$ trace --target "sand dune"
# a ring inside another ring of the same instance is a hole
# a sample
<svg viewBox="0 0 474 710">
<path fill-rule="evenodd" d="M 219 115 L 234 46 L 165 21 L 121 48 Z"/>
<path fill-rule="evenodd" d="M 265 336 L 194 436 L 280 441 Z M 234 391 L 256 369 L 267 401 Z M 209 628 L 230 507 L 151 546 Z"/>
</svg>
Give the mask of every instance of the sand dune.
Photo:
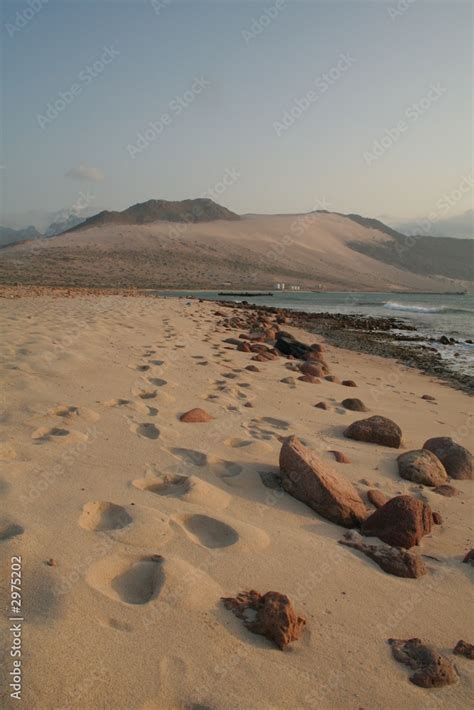
<svg viewBox="0 0 474 710">
<path fill-rule="evenodd" d="M 435 291 L 458 290 L 465 287 L 466 283 L 440 276 L 423 276 L 391 265 L 351 248 L 353 242 L 375 246 L 391 243 L 394 239 L 381 231 L 368 228 L 338 214 L 312 213 L 304 215 L 252 216 L 235 221 L 222 221 L 193 224 L 161 222 L 145 225 L 111 225 L 81 229 L 49 239 L 13 246 L 0 251 L 0 281 L 6 282 L 116 286 L 125 285 L 154 288 L 218 288 L 228 281 L 233 287 L 259 289 L 272 287 L 278 281 L 297 284 L 304 288 L 354 290 L 416 290 Z"/>
</svg>

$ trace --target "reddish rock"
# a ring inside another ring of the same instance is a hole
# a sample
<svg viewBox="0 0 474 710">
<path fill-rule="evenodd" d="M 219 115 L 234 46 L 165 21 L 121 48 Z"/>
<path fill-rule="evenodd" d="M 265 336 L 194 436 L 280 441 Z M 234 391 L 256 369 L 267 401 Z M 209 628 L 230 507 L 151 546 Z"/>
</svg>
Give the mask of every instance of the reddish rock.
<svg viewBox="0 0 474 710">
<path fill-rule="evenodd" d="M 204 410 L 200 408 L 195 408 L 188 411 L 180 416 L 180 421 L 187 423 L 203 423 L 212 421 L 214 418 Z"/>
<path fill-rule="evenodd" d="M 445 468 L 437 457 L 431 452 L 424 449 L 402 453 L 397 459 L 399 474 L 401 477 L 412 482 L 434 487 L 441 485 L 447 482 L 448 478 Z"/>
<path fill-rule="evenodd" d="M 440 513 L 438 512 L 433 512 L 432 515 L 432 519 L 434 524 L 438 525 L 442 525 L 443 523 L 442 517 Z"/>
<path fill-rule="evenodd" d="M 253 590 L 246 592 L 241 592 L 236 597 L 222 598 L 226 608 L 230 610 L 239 618 L 243 620 L 244 624 L 251 632 L 262 635 L 271 640 L 282 650 L 292 642 L 298 640 L 306 623 L 305 619 L 297 615 L 288 597 L 280 593 L 270 591 L 263 595 Z M 256 612 L 255 620 L 250 620 L 245 616 L 249 609 Z"/>
<path fill-rule="evenodd" d="M 393 448 L 400 448 L 402 433 L 398 425 L 389 419 L 381 416 L 372 416 L 372 417 L 354 422 L 344 431 L 344 436 L 355 440 L 373 443 Z"/>
<path fill-rule="evenodd" d="M 409 551 L 391 547 L 387 545 L 369 545 L 365 544 L 360 534 L 355 531 L 348 531 L 339 543 L 355 549 L 361 552 L 368 557 L 373 560 L 386 572 L 395 576 L 406 578 L 419 578 L 427 573 L 426 566 L 420 557 Z"/>
<path fill-rule="evenodd" d="M 251 352 L 251 347 L 248 341 L 243 341 L 238 347 L 237 349 L 240 351 L 245 352 Z"/>
<path fill-rule="evenodd" d="M 433 489 L 433 492 L 446 497 L 451 497 L 459 495 L 459 491 L 455 488 L 448 484 L 437 486 Z"/>
<path fill-rule="evenodd" d="M 389 498 L 378 489 L 371 489 L 367 491 L 367 498 L 376 508 L 380 508 L 388 502 Z"/>
<path fill-rule="evenodd" d="M 457 655 L 462 655 L 469 659 L 474 660 L 474 645 L 464 641 L 465 640 L 459 640 L 452 652 Z"/>
<path fill-rule="evenodd" d="M 323 517 L 335 523 L 348 527 L 360 524 L 367 517 L 367 510 L 358 493 L 351 483 L 340 474 L 331 468 L 329 464 L 303 445 L 296 437 L 292 436 L 285 439 L 281 448 L 279 461 L 283 488 L 290 494 L 307 505 Z"/>
<path fill-rule="evenodd" d="M 421 397 L 424 400 L 433 402 L 436 401 L 436 398 L 430 395 L 426 394 Z"/>
<path fill-rule="evenodd" d="M 418 544 L 424 535 L 431 532 L 432 522 L 432 512 L 430 507 L 421 501 L 409 495 L 401 495 L 393 498 L 375 511 L 366 519 L 362 526 L 362 531 L 364 535 L 377 537 L 387 544 L 397 547 L 408 549 Z"/>
<path fill-rule="evenodd" d="M 244 407 L 251 408 L 253 408 L 253 404 L 251 402 L 247 401 L 244 405 Z"/>
<path fill-rule="evenodd" d="M 352 380 L 343 380 L 342 383 L 342 385 L 349 387 L 357 387 L 357 384 Z"/>
<path fill-rule="evenodd" d="M 253 372 L 260 372 L 259 368 L 257 366 L 253 365 L 249 365 L 244 368 L 247 370 Z"/>
<path fill-rule="evenodd" d="M 320 384 L 321 380 L 318 378 L 314 376 L 308 375 L 303 375 L 297 378 L 299 380 L 307 383 Z"/>
<path fill-rule="evenodd" d="M 318 362 L 319 361 L 323 361 L 324 363 L 324 358 L 323 353 L 319 351 L 315 351 L 311 350 L 305 354 L 304 359 L 306 361 L 314 361 Z"/>
<path fill-rule="evenodd" d="M 314 343 L 310 345 L 310 351 L 313 352 L 323 352 L 324 350 L 324 348 L 322 344 L 316 343 Z"/>
<path fill-rule="evenodd" d="M 314 405 L 317 408 L 324 410 L 328 410 L 328 406 L 326 402 L 321 401 L 321 402 L 318 403 Z"/>
<path fill-rule="evenodd" d="M 393 657 L 399 662 L 408 666 L 416 672 L 410 678 L 411 682 L 421 687 L 426 688 L 439 687 L 455 683 L 459 677 L 454 664 L 446 657 L 442 655 L 430 646 L 423 644 L 419 637 L 406 640 L 389 639 L 388 642 L 391 645 Z"/>
<path fill-rule="evenodd" d="M 331 450 L 330 453 L 334 454 L 335 460 L 339 463 L 346 464 L 350 464 L 351 462 L 350 458 L 347 455 L 340 451 L 336 450 Z"/>
<path fill-rule="evenodd" d="M 306 362 L 300 366 L 300 370 L 303 375 L 307 375 L 317 377 L 323 377 L 327 372 L 327 368 L 321 363 Z"/>
<path fill-rule="evenodd" d="M 472 454 L 465 448 L 458 444 L 451 437 L 436 437 L 430 439 L 423 444 L 423 449 L 427 449 L 437 456 L 445 468 L 447 473 L 451 478 L 458 479 L 472 479 L 474 467 Z"/>
<path fill-rule="evenodd" d="M 361 400 L 356 398 L 347 398 L 342 401 L 341 404 L 345 409 L 352 411 L 356 411 L 367 412 L 368 410 L 367 408 Z"/>
</svg>

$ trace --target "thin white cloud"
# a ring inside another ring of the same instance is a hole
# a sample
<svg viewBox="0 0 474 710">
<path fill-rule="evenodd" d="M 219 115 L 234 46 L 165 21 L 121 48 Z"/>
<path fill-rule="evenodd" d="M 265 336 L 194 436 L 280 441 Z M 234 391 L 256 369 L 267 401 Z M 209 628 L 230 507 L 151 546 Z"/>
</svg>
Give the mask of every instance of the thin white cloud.
<svg viewBox="0 0 474 710">
<path fill-rule="evenodd" d="M 74 167 L 67 171 L 66 176 L 72 179 L 81 181 L 92 182 L 99 182 L 104 180 L 104 174 L 99 168 L 86 166 L 81 164 L 77 167 Z"/>
</svg>

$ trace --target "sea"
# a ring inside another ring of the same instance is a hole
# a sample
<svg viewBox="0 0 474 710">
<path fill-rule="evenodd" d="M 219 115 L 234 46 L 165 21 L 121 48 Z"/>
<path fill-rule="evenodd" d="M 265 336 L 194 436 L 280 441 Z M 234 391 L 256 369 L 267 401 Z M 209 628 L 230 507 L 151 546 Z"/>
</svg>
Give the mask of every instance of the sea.
<svg viewBox="0 0 474 710">
<path fill-rule="evenodd" d="M 170 295 L 191 296 L 214 300 L 245 301 L 252 303 L 303 311 L 311 313 L 324 312 L 383 317 L 392 316 L 417 329 L 419 335 L 426 336 L 426 344 L 437 348 L 446 364 L 452 369 L 467 374 L 474 375 L 474 344 L 468 344 L 467 340 L 474 340 L 474 294 L 373 293 L 349 292 L 304 292 L 274 291 L 273 295 L 253 297 L 246 296 L 218 295 L 217 291 L 177 291 L 173 292 L 161 292 L 160 295 Z M 437 340 L 444 335 L 457 341 L 456 345 L 447 346 L 431 341 L 431 337 Z M 401 327 L 397 332 L 401 334 L 410 334 Z"/>
</svg>

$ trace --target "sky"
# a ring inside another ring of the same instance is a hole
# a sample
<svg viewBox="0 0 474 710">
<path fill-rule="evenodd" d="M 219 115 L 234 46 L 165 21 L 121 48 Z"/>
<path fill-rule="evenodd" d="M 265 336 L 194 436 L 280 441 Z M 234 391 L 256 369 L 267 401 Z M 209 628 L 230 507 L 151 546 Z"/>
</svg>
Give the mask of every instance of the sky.
<svg viewBox="0 0 474 710">
<path fill-rule="evenodd" d="M 78 208 L 119 210 L 151 198 L 172 200 L 208 196 L 240 214 L 298 212 L 323 209 L 402 221 L 428 216 L 432 223 L 472 208 L 472 3 L 458 0 L 301 1 L 181 0 L 3 0 L 1 17 L 2 79 L 0 176 L 3 214 Z"/>
</svg>

